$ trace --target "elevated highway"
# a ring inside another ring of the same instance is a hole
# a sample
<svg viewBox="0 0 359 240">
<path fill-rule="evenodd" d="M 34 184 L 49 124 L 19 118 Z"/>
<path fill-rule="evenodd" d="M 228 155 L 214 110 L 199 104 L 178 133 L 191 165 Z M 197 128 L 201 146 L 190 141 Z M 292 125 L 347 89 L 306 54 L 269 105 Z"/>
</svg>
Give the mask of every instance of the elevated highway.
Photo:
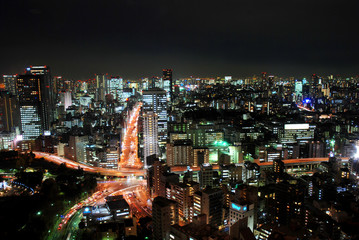
<svg viewBox="0 0 359 240">
<path fill-rule="evenodd" d="M 140 169 L 122 168 L 119 170 L 107 169 L 98 167 L 94 167 L 90 166 L 77 162 L 52 154 L 43 152 L 32 152 L 34 153 L 36 158 L 43 158 L 47 161 L 54 163 L 58 165 L 65 163 L 68 168 L 76 169 L 81 168 L 85 171 L 88 172 L 97 173 L 106 176 L 115 176 L 120 177 L 125 176 L 144 176 L 145 174 L 145 170 Z"/>
</svg>

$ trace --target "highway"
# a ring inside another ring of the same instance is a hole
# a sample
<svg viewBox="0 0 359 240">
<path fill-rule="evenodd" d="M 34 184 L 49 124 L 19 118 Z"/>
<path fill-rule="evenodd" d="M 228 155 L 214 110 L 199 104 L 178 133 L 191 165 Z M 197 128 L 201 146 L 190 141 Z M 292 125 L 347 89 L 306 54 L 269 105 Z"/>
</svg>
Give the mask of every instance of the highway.
<svg viewBox="0 0 359 240">
<path fill-rule="evenodd" d="M 82 211 L 83 207 L 88 206 L 95 206 L 105 204 L 105 198 L 110 195 L 122 195 L 126 192 L 130 192 L 137 188 L 141 188 L 146 186 L 146 181 L 142 180 L 134 179 L 123 179 L 123 180 L 104 182 L 98 184 L 97 190 L 94 194 L 87 198 L 75 204 L 68 210 L 64 214 L 60 216 L 57 222 L 53 228 L 49 233 L 46 239 L 50 240 L 63 239 L 81 239 L 81 230 L 77 227 L 83 216 Z"/>
<path fill-rule="evenodd" d="M 68 168 L 76 169 L 81 168 L 85 171 L 87 172 L 98 173 L 102 175 L 113 176 L 133 176 L 131 175 L 140 176 L 144 176 L 145 172 L 146 171 L 141 169 L 121 168 L 120 170 L 108 169 L 98 167 L 94 167 L 90 166 L 58 156 L 53 154 L 42 152 L 36 152 L 36 151 L 32 153 L 34 153 L 36 158 L 43 158 L 47 161 L 52 162 L 59 165 L 63 163 L 65 163 Z"/>
<path fill-rule="evenodd" d="M 122 151 L 119 164 L 120 168 L 135 168 L 137 169 L 142 168 L 143 164 L 142 163 L 138 157 L 138 119 L 141 108 L 142 103 L 138 103 L 135 108 L 131 111 L 131 113 L 128 118 L 127 125 L 124 136 L 121 146 Z"/>
</svg>

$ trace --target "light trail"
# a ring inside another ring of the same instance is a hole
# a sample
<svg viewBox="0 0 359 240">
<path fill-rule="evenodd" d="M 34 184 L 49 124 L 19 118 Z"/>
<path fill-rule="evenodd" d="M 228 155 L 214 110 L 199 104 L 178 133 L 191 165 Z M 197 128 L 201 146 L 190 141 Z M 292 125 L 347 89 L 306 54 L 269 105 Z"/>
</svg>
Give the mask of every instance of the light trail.
<svg viewBox="0 0 359 240">
<path fill-rule="evenodd" d="M 102 175 L 115 176 L 143 176 L 145 173 L 145 171 L 141 169 L 122 168 L 121 170 L 107 169 L 98 167 L 94 167 L 90 166 L 70 160 L 53 154 L 42 152 L 32 152 L 34 153 L 36 158 L 43 158 L 47 161 L 54 163 L 58 165 L 65 163 L 67 167 L 74 169 L 75 169 L 81 168 L 86 172 L 98 173 Z"/>
<path fill-rule="evenodd" d="M 138 103 L 134 109 L 131 112 L 128 118 L 128 124 L 126 128 L 125 132 L 121 146 L 122 151 L 120 159 L 119 166 L 122 168 L 135 168 L 137 169 L 142 168 L 143 164 L 142 163 L 138 157 L 138 119 L 142 104 L 143 103 Z"/>
</svg>

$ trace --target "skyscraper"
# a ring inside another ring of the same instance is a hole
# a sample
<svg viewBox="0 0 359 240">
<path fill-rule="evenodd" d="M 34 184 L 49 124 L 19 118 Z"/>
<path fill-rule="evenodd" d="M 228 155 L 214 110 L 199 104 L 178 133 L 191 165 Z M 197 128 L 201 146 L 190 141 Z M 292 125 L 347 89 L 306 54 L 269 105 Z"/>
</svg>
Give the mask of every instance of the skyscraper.
<svg viewBox="0 0 359 240">
<path fill-rule="evenodd" d="M 14 95 L 16 95 L 16 87 L 17 75 L 3 75 L 3 79 L 5 86 L 5 90 L 9 91 L 10 92 Z"/>
<path fill-rule="evenodd" d="M 18 109 L 16 96 L 11 93 L 8 91 L 0 91 L 0 132 L 6 131 L 7 132 L 11 132 L 15 126 L 18 126 L 18 121 L 17 123 L 18 117 Z"/>
<path fill-rule="evenodd" d="M 147 157 L 155 154 L 158 155 L 158 128 L 157 130 L 158 124 L 158 117 L 156 113 L 152 111 L 148 111 L 143 114 L 144 121 L 144 126 L 143 130 L 144 134 L 143 140 L 144 138 L 144 166 L 147 167 Z"/>
<path fill-rule="evenodd" d="M 26 69 L 26 75 L 19 75 L 17 82 L 17 87 L 19 100 L 20 112 L 21 129 L 23 133 L 23 140 L 29 140 L 34 139 L 45 132 L 45 130 L 50 130 L 50 123 L 52 122 L 54 114 L 52 87 L 52 81 L 49 68 L 46 66 L 33 66 Z"/>
<path fill-rule="evenodd" d="M 105 101 L 105 97 L 107 88 L 107 76 L 104 74 L 96 74 L 96 101 Z"/>
<path fill-rule="evenodd" d="M 149 112 L 147 111 L 152 111 L 157 114 L 158 118 L 158 144 L 160 148 L 160 154 L 163 154 L 165 150 L 164 149 L 166 143 L 167 137 L 167 104 L 166 93 L 167 92 L 162 89 L 158 88 L 153 88 L 155 89 L 145 90 L 142 92 L 143 98 L 143 107 L 144 113 Z"/>
<path fill-rule="evenodd" d="M 168 86 L 167 82 L 166 84 L 165 82 L 169 81 L 169 89 L 170 97 L 170 101 L 173 101 L 173 86 L 172 73 L 172 69 L 163 69 L 163 83 L 164 87 L 166 85 Z M 169 91 L 166 89 L 165 89 L 165 90 Z"/>
</svg>

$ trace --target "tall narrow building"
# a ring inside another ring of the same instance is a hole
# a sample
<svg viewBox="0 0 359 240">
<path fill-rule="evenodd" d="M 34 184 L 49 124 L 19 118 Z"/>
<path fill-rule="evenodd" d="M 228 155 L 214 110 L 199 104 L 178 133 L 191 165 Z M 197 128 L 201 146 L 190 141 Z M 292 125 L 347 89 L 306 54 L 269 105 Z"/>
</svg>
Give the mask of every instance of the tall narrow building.
<svg viewBox="0 0 359 240">
<path fill-rule="evenodd" d="M 18 126 L 18 107 L 17 100 L 16 96 L 11 93 L 8 91 L 0 91 L 0 132 L 4 131 L 9 132 L 13 131 L 16 126 Z"/>
<path fill-rule="evenodd" d="M 152 111 L 148 111 L 143 114 L 143 122 L 144 126 L 143 130 L 144 136 L 143 134 L 144 144 L 144 163 L 145 169 L 148 165 L 147 161 L 147 157 L 148 157 L 155 154 L 157 157 L 158 153 L 158 117 L 156 113 Z"/>
<path fill-rule="evenodd" d="M 173 86 L 172 73 L 172 69 L 163 69 L 163 77 L 162 79 L 165 90 L 169 91 L 170 99 L 170 101 L 173 101 Z M 166 89 L 167 88 L 169 89 Z"/>
<path fill-rule="evenodd" d="M 143 99 L 143 109 L 144 113 L 151 111 L 152 111 L 157 114 L 158 120 L 157 124 L 158 134 L 158 143 L 160 150 L 159 156 L 160 154 L 160 156 L 165 153 L 165 147 L 167 139 L 167 104 L 166 93 L 167 92 L 162 89 L 158 88 L 153 88 L 155 89 L 146 90 L 142 91 Z"/>
<path fill-rule="evenodd" d="M 27 70 L 25 75 L 19 75 L 17 81 L 17 88 L 19 100 L 21 129 L 24 141 L 34 139 L 43 134 L 45 131 L 50 130 L 50 125 L 53 120 L 54 113 L 52 87 L 52 81 L 50 71 L 47 66 L 33 66 L 26 69 Z"/>
</svg>

